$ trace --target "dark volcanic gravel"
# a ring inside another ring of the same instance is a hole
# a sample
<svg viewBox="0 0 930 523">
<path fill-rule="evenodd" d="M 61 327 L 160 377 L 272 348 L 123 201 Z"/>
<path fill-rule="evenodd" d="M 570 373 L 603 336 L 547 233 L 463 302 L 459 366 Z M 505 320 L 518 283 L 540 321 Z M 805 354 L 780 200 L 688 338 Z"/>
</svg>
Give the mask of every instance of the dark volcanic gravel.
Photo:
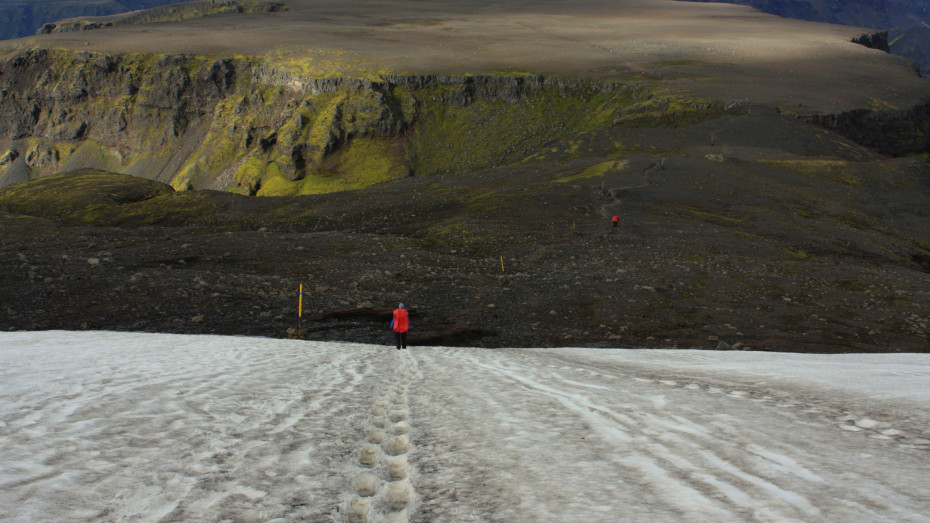
<svg viewBox="0 0 930 523">
<path fill-rule="evenodd" d="M 847 351 L 926 351 L 930 298 L 927 163 L 916 159 L 876 159 L 848 163 L 843 176 L 802 172 L 766 159 L 759 141 L 784 140 L 782 150 L 796 146 L 792 136 L 816 130 L 789 118 L 734 116 L 681 129 L 615 130 L 587 136 L 585 158 L 572 157 L 564 144 L 554 144 L 550 157 L 462 177 L 410 178 L 360 191 L 295 199 L 236 199 L 220 220 L 139 227 L 70 225 L 16 215 L 10 205 L 0 212 L 0 329 L 105 329 L 284 337 L 297 326 L 298 285 L 304 284 L 304 338 L 390 344 L 389 312 L 402 300 L 412 312 L 411 344 L 494 346 L 682 347 L 830 352 Z M 296 201 L 319 219 L 294 221 L 277 210 Z M 603 153 L 619 141 L 628 147 L 620 157 Z M 582 175 L 589 166 L 612 162 L 597 175 Z M 650 150 L 638 143 L 665 143 L 667 150 Z M 608 218 L 620 214 L 622 226 L 612 229 Z M 855 147 L 832 136 L 839 149 Z M 752 126 L 768 130 L 762 139 Z"/>
</svg>

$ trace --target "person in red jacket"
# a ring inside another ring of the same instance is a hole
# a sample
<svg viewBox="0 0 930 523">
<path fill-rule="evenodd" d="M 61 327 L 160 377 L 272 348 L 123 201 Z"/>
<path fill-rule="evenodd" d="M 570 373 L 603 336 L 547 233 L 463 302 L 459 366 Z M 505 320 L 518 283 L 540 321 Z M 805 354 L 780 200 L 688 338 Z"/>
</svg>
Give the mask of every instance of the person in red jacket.
<svg viewBox="0 0 930 523">
<path fill-rule="evenodd" d="M 409 315 L 403 303 L 400 303 L 398 308 L 393 311 L 393 318 L 391 324 L 391 328 L 395 331 L 397 348 L 399 351 L 401 348 L 406 349 L 407 338 L 407 334 L 409 330 Z"/>
</svg>

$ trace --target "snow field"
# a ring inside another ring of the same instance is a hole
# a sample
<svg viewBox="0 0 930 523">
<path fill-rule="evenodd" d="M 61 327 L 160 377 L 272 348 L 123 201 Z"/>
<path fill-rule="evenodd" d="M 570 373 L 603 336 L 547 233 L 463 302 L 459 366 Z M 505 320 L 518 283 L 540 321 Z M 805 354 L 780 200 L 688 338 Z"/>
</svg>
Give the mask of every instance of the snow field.
<svg viewBox="0 0 930 523">
<path fill-rule="evenodd" d="M 399 352 L 394 347 L 213 336 L 184 336 L 99 332 L 0 332 L 0 521 L 86 521 L 536 522 L 709 521 L 930 521 L 930 356 L 910 354 L 828 356 L 729 352 L 579 349 L 482 349 L 418 347 Z"/>
<path fill-rule="evenodd" d="M 388 361 L 378 357 L 378 347 L 329 344 L 310 348 L 306 344 L 249 338 L 187 337 L 109 333 L 39 333 L 0 336 L 0 428 L 0 521 L 220 520 L 261 521 L 331 521 L 338 515 L 340 498 L 347 487 L 347 471 L 361 419 L 361 402 L 374 394 L 371 377 L 387 372 Z"/>
<path fill-rule="evenodd" d="M 792 378 L 787 364 L 768 365 L 764 354 L 757 354 L 755 362 L 720 373 L 699 372 L 685 360 L 692 354 L 576 349 L 477 351 L 465 349 L 417 350 L 424 379 L 412 401 L 419 420 L 418 433 L 468 433 L 468 444 L 431 439 L 416 445 L 432 458 L 435 475 L 420 478 L 421 513 L 450 503 L 452 498 L 471 498 L 472 513 L 460 507 L 451 521 L 531 521 L 546 514 L 557 521 L 930 521 L 930 455 L 918 434 L 928 409 L 907 403 L 906 414 L 884 423 L 908 425 L 907 437 L 885 441 L 879 431 L 846 432 L 836 418 L 835 404 L 860 413 L 857 419 L 900 414 L 867 396 L 824 388 L 809 390 L 811 384 Z M 917 370 L 908 397 L 925 397 L 930 391 L 927 357 L 913 355 L 921 365 L 903 365 Z M 858 381 L 862 391 L 884 390 L 885 382 Z M 652 364 L 652 359 L 676 359 L 677 367 Z M 758 380 L 754 373 L 765 370 L 778 380 Z M 728 353 L 708 353 L 725 365 Z M 477 419 L 463 419 L 462 412 L 481 412 Z M 791 355 L 793 364 L 804 363 L 805 355 Z M 442 488 L 457 476 L 453 492 Z M 844 357 L 835 357 L 835 365 L 842 370 Z M 482 383 L 481 387 L 458 387 L 465 383 Z M 867 373 L 878 374 L 874 362 Z M 843 383 L 842 373 L 830 379 Z"/>
</svg>

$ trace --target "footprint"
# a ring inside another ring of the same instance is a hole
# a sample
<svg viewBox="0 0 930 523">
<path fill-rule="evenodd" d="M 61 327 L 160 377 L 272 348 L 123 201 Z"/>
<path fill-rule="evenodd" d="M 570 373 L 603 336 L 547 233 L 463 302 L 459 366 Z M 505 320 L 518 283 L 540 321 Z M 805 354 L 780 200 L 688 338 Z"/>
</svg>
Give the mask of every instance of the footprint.
<svg viewBox="0 0 930 523">
<path fill-rule="evenodd" d="M 405 434 L 410 431 L 410 425 L 405 421 L 401 421 L 394 424 L 392 429 L 393 434 L 398 435 Z"/>
<path fill-rule="evenodd" d="M 369 521 L 370 505 L 370 500 L 367 498 L 358 498 L 351 501 L 346 512 L 348 523 L 366 523 Z"/>
<path fill-rule="evenodd" d="M 359 459 L 359 463 L 363 466 L 370 468 L 375 467 L 378 463 L 381 453 L 380 449 L 373 445 L 366 445 L 360 452 Z"/>
<path fill-rule="evenodd" d="M 385 459 L 387 467 L 388 477 L 389 481 L 399 481 L 407 478 L 408 474 L 407 456 L 405 455 L 386 457 Z"/>
<path fill-rule="evenodd" d="M 355 487 L 359 496 L 364 497 L 371 497 L 375 495 L 379 487 L 377 478 L 369 473 L 364 473 L 355 478 Z"/>
<path fill-rule="evenodd" d="M 397 456 L 408 453 L 411 447 L 409 439 L 406 435 L 400 435 L 392 438 L 385 443 L 384 448 L 385 453 L 390 456 Z"/>
<path fill-rule="evenodd" d="M 380 444 L 384 442 L 386 435 L 383 431 L 377 428 L 373 428 L 369 430 L 368 441 L 373 444 Z"/>
<path fill-rule="evenodd" d="M 412 499 L 412 488 L 408 480 L 402 481 L 392 482 L 387 485 L 386 503 L 389 509 L 393 511 L 403 511 Z"/>
<path fill-rule="evenodd" d="M 880 422 L 866 418 L 861 419 L 857 420 L 853 423 L 857 426 L 864 429 L 876 429 L 880 427 L 885 424 Z"/>
</svg>

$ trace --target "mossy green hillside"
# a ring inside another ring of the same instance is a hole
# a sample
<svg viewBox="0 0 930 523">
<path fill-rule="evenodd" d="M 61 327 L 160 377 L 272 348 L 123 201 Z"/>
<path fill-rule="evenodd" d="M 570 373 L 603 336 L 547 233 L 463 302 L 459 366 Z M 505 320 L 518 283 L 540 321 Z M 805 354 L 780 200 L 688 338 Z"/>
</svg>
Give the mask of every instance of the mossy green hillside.
<svg viewBox="0 0 930 523">
<path fill-rule="evenodd" d="M 328 193 L 362 188 L 403 176 L 402 149 L 395 143 L 385 140 L 362 136 L 352 140 L 330 157 L 323 166 L 304 175 L 298 180 L 291 180 L 274 161 L 265 163 L 261 158 L 251 158 L 237 174 L 244 179 L 251 180 L 253 194 L 260 196 L 279 196 Z"/>
<path fill-rule="evenodd" d="M 285 119 L 288 112 L 287 104 L 290 99 L 283 88 L 266 86 L 248 93 L 237 93 L 218 102 L 214 108 L 209 131 L 172 179 L 171 185 L 177 189 L 198 188 L 208 186 L 216 177 L 229 177 L 249 162 L 256 163 L 253 157 L 256 153 L 267 149 L 274 144 L 277 136 L 275 130 Z M 245 187 L 245 192 L 250 192 L 252 179 L 239 179 L 255 171 L 254 179 L 258 179 L 264 170 L 254 167 L 241 175 L 236 174 L 237 187 Z"/>
<path fill-rule="evenodd" d="M 609 125 L 622 104 L 622 100 L 610 93 L 591 92 L 584 88 L 570 94 L 556 86 L 547 86 L 535 92 L 530 92 L 518 101 L 489 98 L 477 99 L 464 106 L 449 101 L 444 90 L 455 90 L 458 86 L 443 86 L 426 96 L 420 106 L 418 122 L 409 147 L 411 167 L 419 175 L 425 175 L 467 172 L 491 165 L 501 165 L 517 161 L 535 152 L 551 141 Z"/>
<path fill-rule="evenodd" d="M 297 223 L 310 228 L 317 220 L 313 206 L 295 199 L 252 199 L 241 196 L 210 191 L 174 191 L 169 185 L 128 175 L 89 169 L 84 169 L 35 179 L 0 189 L 0 213 L 11 216 L 26 216 L 49 219 L 68 225 L 80 225 L 134 227 L 151 225 L 168 226 L 206 226 L 224 229 L 252 229 L 262 226 L 287 226 Z"/>
<path fill-rule="evenodd" d="M 720 116 L 720 108 L 702 100 L 685 101 L 682 94 L 660 98 L 655 92 L 582 82 L 571 86 L 551 84 L 521 90 L 518 96 L 504 88 L 505 94 L 495 93 L 493 88 L 468 91 L 468 84 L 458 80 L 434 81 L 422 87 L 384 83 L 361 89 L 356 85 L 343 85 L 332 91 L 306 95 L 299 102 L 291 101 L 287 107 L 291 114 L 278 116 L 284 123 L 267 122 L 265 126 L 278 131 L 266 139 L 262 150 L 249 153 L 261 160 L 251 159 L 235 168 L 235 190 L 251 194 L 303 194 L 357 188 L 411 174 L 426 176 L 466 172 L 516 162 L 536 152 L 550 142 L 616 124 L 683 122 Z M 216 122 L 225 120 L 218 112 L 208 142 L 216 141 L 215 150 L 230 151 L 228 141 L 237 135 L 228 123 L 221 132 Z M 398 143 L 404 147 L 404 157 L 398 157 Z M 504 86 L 508 79 L 495 79 Z M 364 150 L 366 157 L 362 162 L 360 152 Z M 215 172 L 219 166 L 205 167 Z"/>
<path fill-rule="evenodd" d="M 170 56 L 151 53 L 131 53 L 103 54 L 51 48 L 32 50 L 18 57 L 23 73 L 33 75 L 36 80 L 25 90 L 12 89 L 4 93 L 6 105 L 28 111 L 28 119 L 35 122 L 30 134 L 34 139 L 45 140 L 59 153 L 53 161 L 39 161 L 34 155 L 26 163 L 32 177 L 80 167 L 89 167 L 127 172 L 141 159 L 165 158 L 175 153 L 203 114 L 212 111 L 213 105 L 233 87 L 235 66 L 230 59 L 225 61 L 197 55 Z M 13 146 L 18 155 L 31 156 L 25 148 L 33 145 L 21 142 Z M 71 159 L 71 153 L 79 154 L 79 158 Z"/>
<path fill-rule="evenodd" d="M 171 188 L 156 182 L 108 172 L 84 170 L 28 181 L 0 190 L 0 207 L 9 212 L 26 215 L 56 217 L 66 223 L 98 224 L 116 218 L 115 210 L 126 204 L 157 199 L 173 193 Z"/>
<path fill-rule="evenodd" d="M 216 106 L 209 132 L 171 183 L 177 189 L 208 186 L 218 173 L 229 180 L 225 188 L 233 192 L 255 195 L 311 194 L 359 188 L 407 175 L 402 146 L 395 137 L 404 124 L 383 102 L 383 94 L 370 90 L 360 90 L 345 86 L 330 92 L 304 95 L 298 99 L 286 88 L 266 86 L 261 90 L 228 98 Z"/>
<path fill-rule="evenodd" d="M 296 78 L 362 78 L 370 80 L 380 80 L 378 73 L 361 68 L 361 59 L 356 55 L 347 51 L 335 49 L 331 50 L 310 49 L 281 45 L 262 57 L 262 62 L 268 66 L 292 75 Z"/>
<path fill-rule="evenodd" d="M 631 127 L 682 126 L 721 116 L 726 112 L 723 104 L 694 96 L 682 91 L 651 85 L 632 84 L 637 89 L 627 88 L 626 104 L 612 122 L 614 126 Z"/>
<path fill-rule="evenodd" d="M 359 188 L 408 175 L 424 176 L 466 172 L 516 162 L 545 149 L 547 144 L 610 126 L 673 125 L 721 115 L 716 105 L 637 80 L 634 84 L 608 84 L 582 79 L 549 79 L 527 74 L 482 77 L 398 76 L 357 70 L 355 60 L 349 53 L 278 50 L 265 57 L 234 57 L 223 59 L 194 55 L 169 56 L 144 53 L 101 54 L 51 49 L 30 54 L 38 79 L 31 95 L 39 109 L 34 132 L 59 152 L 53 161 L 29 163 L 31 177 L 74 168 L 97 168 L 168 180 L 175 189 L 212 188 L 253 195 L 307 194 Z"/>
</svg>

